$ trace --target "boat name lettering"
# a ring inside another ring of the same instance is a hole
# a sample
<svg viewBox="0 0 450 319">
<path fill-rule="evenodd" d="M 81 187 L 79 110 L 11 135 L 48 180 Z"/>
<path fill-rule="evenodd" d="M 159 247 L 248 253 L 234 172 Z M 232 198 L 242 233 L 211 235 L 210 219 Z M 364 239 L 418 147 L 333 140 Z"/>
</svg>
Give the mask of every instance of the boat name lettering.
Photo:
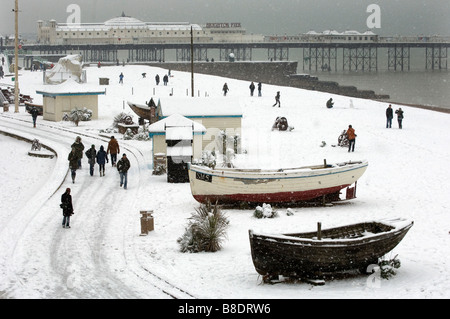
<svg viewBox="0 0 450 319">
<path fill-rule="evenodd" d="M 196 172 L 196 179 L 211 183 L 212 181 L 212 176 L 204 173 Z"/>
</svg>

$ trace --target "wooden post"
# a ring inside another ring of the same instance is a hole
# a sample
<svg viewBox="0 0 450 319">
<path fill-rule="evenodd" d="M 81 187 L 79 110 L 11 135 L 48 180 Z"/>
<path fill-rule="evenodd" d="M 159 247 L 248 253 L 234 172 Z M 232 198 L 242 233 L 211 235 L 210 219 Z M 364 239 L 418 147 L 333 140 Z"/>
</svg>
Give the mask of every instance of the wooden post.
<svg viewBox="0 0 450 319">
<path fill-rule="evenodd" d="M 321 222 L 318 222 L 317 225 L 317 229 L 318 227 L 317 232 L 317 236 L 318 240 L 321 240 Z"/>
<path fill-rule="evenodd" d="M 324 168 L 328 167 L 327 166 L 327 163 L 325 158 L 324 160 Z"/>
<path fill-rule="evenodd" d="M 191 25 L 191 94 L 193 98 L 194 96 L 194 56 L 193 39 L 193 29 Z"/>
<path fill-rule="evenodd" d="M 15 16 L 15 80 L 14 78 L 15 84 L 14 94 L 15 96 L 15 113 L 19 113 L 19 98 L 20 100 L 19 93 L 19 84 L 18 63 L 18 47 L 19 43 L 18 22 L 18 0 L 15 0 L 15 10 L 14 8 Z"/>
</svg>

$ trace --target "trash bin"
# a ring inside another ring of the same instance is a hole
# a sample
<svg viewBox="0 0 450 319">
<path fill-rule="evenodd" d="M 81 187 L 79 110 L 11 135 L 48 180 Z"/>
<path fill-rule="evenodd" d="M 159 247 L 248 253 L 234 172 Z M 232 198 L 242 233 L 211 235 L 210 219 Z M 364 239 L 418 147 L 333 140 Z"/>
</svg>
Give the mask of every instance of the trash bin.
<svg viewBox="0 0 450 319">
<path fill-rule="evenodd" d="M 154 220 L 152 215 L 153 211 L 140 211 L 141 217 L 141 236 L 145 236 L 147 235 L 149 231 L 153 231 L 154 229 Z"/>
<path fill-rule="evenodd" d="M 9 112 L 9 103 L 6 101 L 4 101 L 3 104 L 3 111 L 5 112 Z"/>
</svg>

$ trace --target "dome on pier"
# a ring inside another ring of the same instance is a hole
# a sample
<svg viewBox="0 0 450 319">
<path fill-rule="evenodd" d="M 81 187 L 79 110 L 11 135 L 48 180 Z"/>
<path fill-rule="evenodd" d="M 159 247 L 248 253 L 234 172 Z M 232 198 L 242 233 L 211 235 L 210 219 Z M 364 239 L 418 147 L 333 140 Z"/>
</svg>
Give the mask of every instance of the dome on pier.
<svg viewBox="0 0 450 319">
<path fill-rule="evenodd" d="M 123 12 L 122 15 L 118 17 L 116 17 L 106 21 L 104 24 L 107 26 L 116 27 L 129 27 L 144 26 L 147 24 L 146 23 L 142 21 L 132 17 L 126 16 Z"/>
</svg>

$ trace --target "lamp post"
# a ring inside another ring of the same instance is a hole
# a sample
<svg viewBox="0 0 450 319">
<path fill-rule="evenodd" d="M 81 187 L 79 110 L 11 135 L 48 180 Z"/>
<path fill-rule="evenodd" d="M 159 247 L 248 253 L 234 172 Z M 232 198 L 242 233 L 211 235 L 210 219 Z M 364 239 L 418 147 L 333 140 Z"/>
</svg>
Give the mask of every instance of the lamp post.
<svg viewBox="0 0 450 319">
<path fill-rule="evenodd" d="M 18 67 L 18 46 L 19 42 L 18 27 L 18 0 L 15 0 L 15 10 L 14 8 L 15 16 L 15 67 L 15 87 L 14 91 L 15 99 L 15 113 L 19 112 L 19 88 Z"/>
</svg>

